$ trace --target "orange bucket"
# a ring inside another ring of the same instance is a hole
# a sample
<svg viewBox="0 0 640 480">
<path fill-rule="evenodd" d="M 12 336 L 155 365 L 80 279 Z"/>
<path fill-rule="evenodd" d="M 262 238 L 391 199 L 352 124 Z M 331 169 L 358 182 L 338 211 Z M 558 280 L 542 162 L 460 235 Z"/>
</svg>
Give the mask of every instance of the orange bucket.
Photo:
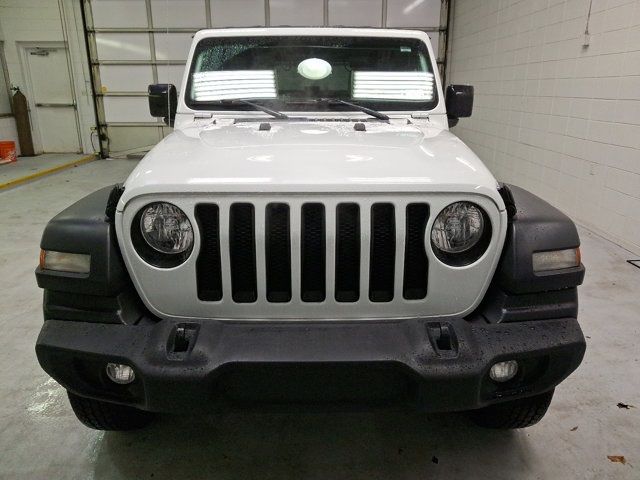
<svg viewBox="0 0 640 480">
<path fill-rule="evenodd" d="M 0 141 L 0 164 L 3 164 L 17 161 L 16 151 L 16 147 L 15 142 L 11 141 Z"/>
</svg>

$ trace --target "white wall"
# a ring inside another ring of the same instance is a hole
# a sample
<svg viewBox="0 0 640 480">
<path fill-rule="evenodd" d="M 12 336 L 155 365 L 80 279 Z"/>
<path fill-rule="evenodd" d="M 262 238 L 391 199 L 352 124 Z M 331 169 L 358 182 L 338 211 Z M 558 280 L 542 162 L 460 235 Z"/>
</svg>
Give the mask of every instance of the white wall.
<svg viewBox="0 0 640 480">
<path fill-rule="evenodd" d="M 16 128 L 15 121 L 13 117 L 0 117 L 0 141 L 5 141 L 7 140 L 16 142 L 16 148 L 19 154 L 19 148 Z M 0 16 L 0 44 L 3 44 L 4 38 L 1 22 L 1 14 Z M 6 80 L 0 76 L 0 82 L 4 82 Z"/>
<path fill-rule="evenodd" d="M 71 57 L 71 77 L 74 81 L 74 89 L 80 119 L 83 148 L 85 153 L 93 152 L 90 139 L 91 129 L 95 124 L 87 60 L 81 21 L 80 2 L 75 0 L 63 0 L 64 8 L 64 31 L 58 0 L 0 0 L 0 30 L 3 37 L 5 54 L 11 85 L 20 87 L 26 95 L 26 90 L 20 56 L 20 42 L 67 42 Z M 5 135 L 15 135 L 11 139 L 17 140 L 14 120 L 0 118 L 0 137 L 5 138 Z M 69 68 L 66 64 L 59 68 Z"/>
<path fill-rule="evenodd" d="M 640 255 L 640 0 L 593 0 L 590 24 L 590 46 L 582 48 L 590 0 L 454 0 L 453 27 L 450 67 L 451 82 L 473 84 L 476 89 L 474 116 L 460 121 L 455 131 L 486 163 L 498 179 L 522 186 L 543 197 L 586 226 L 604 235 Z"/>
</svg>

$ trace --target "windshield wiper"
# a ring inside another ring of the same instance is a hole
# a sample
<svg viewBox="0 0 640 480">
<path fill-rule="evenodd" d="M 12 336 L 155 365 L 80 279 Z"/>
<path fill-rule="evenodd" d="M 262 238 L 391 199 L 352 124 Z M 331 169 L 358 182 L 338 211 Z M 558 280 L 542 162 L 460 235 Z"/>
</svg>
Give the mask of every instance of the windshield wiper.
<svg viewBox="0 0 640 480">
<path fill-rule="evenodd" d="M 279 119 L 288 119 L 289 117 L 285 114 L 256 103 L 247 100 L 239 99 L 229 99 L 227 100 L 221 100 L 218 102 L 222 105 L 247 105 L 252 107 L 257 110 L 259 110 Z"/>
<path fill-rule="evenodd" d="M 334 105 L 339 104 L 348 106 L 361 111 L 365 113 L 381 120 L 389 120 L 389 116 L 380 112 L 379 111 L 340 99 L 325 98 L 321 98 L 317 100 L 320 103 L 325 103 L 328 105 Z"/>
</svg>

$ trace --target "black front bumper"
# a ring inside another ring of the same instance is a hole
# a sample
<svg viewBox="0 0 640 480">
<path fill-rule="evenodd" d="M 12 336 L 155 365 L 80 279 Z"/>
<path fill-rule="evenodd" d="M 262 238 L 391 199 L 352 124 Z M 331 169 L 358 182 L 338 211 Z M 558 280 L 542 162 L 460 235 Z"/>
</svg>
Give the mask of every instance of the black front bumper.
<svg viewBox="0 0 640 480">
<path fill-rule="evenodd" d="M 357 322 L 225 322 L 212 320 L 186 323 L 165 321 L 134 326 L 51 320 L 46 321 L 37 341 L 36 352 L 42 368 L 67 389 L 82 396 L 131 405 L 145 410 L 163 412 L 187 412 L 209 410 L 227 404 L 358 403 L 408 402 L 430 411 L 450 411 L 472 409 L 508 399 L 532 395 L 552 389 L 578 367 L 584 355 L 585 341 L 576 319 L 562 318 L 499 324 L 471 323 L 464 319 L 363 321 Z M 489 369 L 496 361 L 518 360 L 521 369 L 515 379 L 499 385 L 489 379 Z M 130 385 L 115 385 L 104 373 L 106 362 L 126 363 L 134 367 L 137 379 Z"/>
</svg>

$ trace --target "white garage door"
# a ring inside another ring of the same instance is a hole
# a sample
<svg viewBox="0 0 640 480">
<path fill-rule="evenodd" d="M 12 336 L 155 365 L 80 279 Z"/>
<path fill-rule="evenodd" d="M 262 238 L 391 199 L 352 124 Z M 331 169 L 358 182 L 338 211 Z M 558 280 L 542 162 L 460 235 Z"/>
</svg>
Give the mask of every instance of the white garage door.
<svg viewBox="0 0 640 480">
<path fill-rule="evenodd" d="M 140 152 L 150 148 L 171 130 L 160 121 L 150 116 L 147 107 L 147 86 L 152 83 L 173 83 L 180 89 L 181 78 L 192 36 L 199 29 L 206 28 L 248 26 L 354 26 L 419 29 L 429 33 L 438 56 L 441 72 L 444 59 L 448 0 L 84 0 L 86 30 L 104 152 L 116 156 Z"/>
</svg>

